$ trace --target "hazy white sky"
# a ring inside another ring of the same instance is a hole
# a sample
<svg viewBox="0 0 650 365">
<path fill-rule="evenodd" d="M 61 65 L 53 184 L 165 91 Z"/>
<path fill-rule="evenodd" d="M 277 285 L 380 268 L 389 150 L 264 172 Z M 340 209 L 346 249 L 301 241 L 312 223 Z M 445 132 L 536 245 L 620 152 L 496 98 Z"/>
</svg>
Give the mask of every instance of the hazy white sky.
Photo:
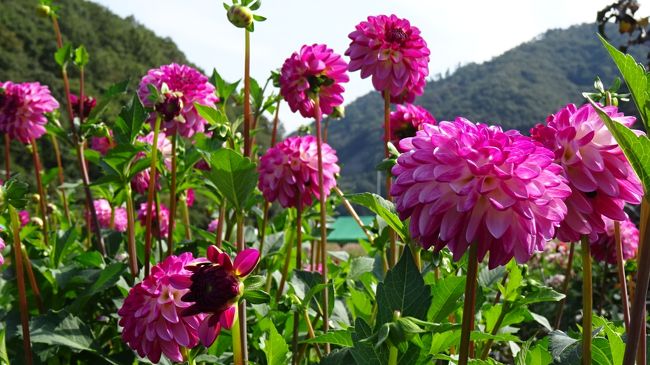
<svg viewBox="0 0 650 365">
<path fill-rule="evenodd" d="M 428 0 L 326 0 L 264 0 L 261 9 L 256 12 L 268 18 L 266 22 L 256 24 L 256 30 L 251 36 L 251 75 L 263 82 L 272 70 L 280 68 L 285 59 L 304 44 L 324 43 L 343 55 L 349 43 L 347 36 L 357 24 L 369 15 L 394 14 L 407 19 L 420 29 L 431 50 L 430 75 L 453 69 L 460 63 L 481 62 L 488 60 L 552 28 L 564 28 L 575 24 L 595 21 L 596 12 L 615 0 L 472 0 L 450 1 Z M 94 0 L 121 16 L 134 15 L 137 20 L 161 36 L 172 38 L 190 60 L 208 72 L 215 68 L 227 79 L 233 81 L 243 76 L 243 30 L 234 27 L 228 22 L 221 0 Z M 358 73 L 354 73 L 346 87 L 346 104 L 373 89 L 369 79 L 361 80 Z M 285 103 L 281 108 L 281 118 L 287 131 L 293 130 L 306 121 L 297 114 L 292 114 Z"/>
</svg>

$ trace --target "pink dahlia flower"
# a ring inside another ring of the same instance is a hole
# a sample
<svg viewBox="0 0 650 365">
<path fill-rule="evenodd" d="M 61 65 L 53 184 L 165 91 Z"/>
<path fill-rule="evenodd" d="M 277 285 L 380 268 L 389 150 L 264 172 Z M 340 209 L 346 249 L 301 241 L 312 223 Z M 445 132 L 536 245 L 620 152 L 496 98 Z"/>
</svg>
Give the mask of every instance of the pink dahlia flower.
<svg viewBox="0 0 650 365">
<path fill-rule="evenodd" d="M 109 131 L 111 138 L 105 137 L 91 137 L 90 142 L 90 146 L 92 150 L 98 151 L 101 155 L 105 155 L 108 151 L 114 147 L 114 145 L 111 141 L 113 136 L 113 132 Z"/>
<path fill-rule="evenodd" d="M 172 144 L 166 137 L 165 133 L 160 132 L 158 136 L 158 150 L 161 155 L 157 155 L 160 160 L 162 158 L 167 169 L 171 169 Z M 135 191 L 141 194 L 145 194 L 148 189 L 150 178 L 150 168 L 147 168 L 134 176 L 132 182 L 132 186 Z M 149 145 L 153 144 L 154 133 L 150 131 L 149 135 L 138 137 L 138 141 Z M 141 152 L 136 157 L 137 160 L 146 156 L 145 152 Z M 160 189 L 160 183 L 157 179 L 156 188 Z"/>
<path fill-rule="evenodd" d="M 115 208 L 114 216 L 114 220 L 113 227 L 116 231 L 121 232 L 126 232 L 128 223 L 128 219 L 127 212 L 126 208 L 122 207 L 117 207 L 119 208 Z"/>
<path fill-rule="evenodd" d="M 395 145 L 398 146 L 400 140 L 408 137 L 412 137 L 416 135 L 417 130 L 421 129 L 422 125 L 426 123 L 431 124 L 435 124 L 436 120 L 425 108 L 411 104 L 400 105 L 402 104 L 396 106 L 396 111 L 390 113 L 391 142 Z"/>
<path fill-rule="evenodd" d="M 26 226 L 30 221 L 31 217 L 30 218 L 30 214 L 27 210 L 23 210 L 18 212 L 20 222 L 22 227 Z"/>
<path fill-rule="evenodd" d="M 591 240 L 595 240 L 598 234 L 607 232 L 604 217 L 621 221 L 627 219 L 623 209 L 625 203 L 639 204 L 644 193 L 640 182 L 617 143 L 596 112 L 590 104 L 578 108 L 571 103 L 555 114 L 548 117 L 545 125 L 539 124 L 530 131 L 533 138 L 541 142 L 555 153 L 555 162 L 562 166 L 564 175 L 569 181 L 572 193 L 566 201 L 568 214 L 558 230 L 558 239 L 569 242 L 578 241 L 582 235 L 589 235 Z M 625 116 L 617 111 L 616 107 L 604 107 L 608 115 L 618 122 L 628 126 L 634 124 L 635 118 Z"/>
<path fill-rule="evenodd" d="M 314 136 L 309 135 L 301 137 L 291 137 L 269 149 L 260 159 L 259 170 L 260 174 L 258 186 L 268 202 L 278 200 L 283 207 L 298 207 L 300 196 L 303 207 L 311 206 L 313 197 L 319 198 L 317 151 L 317 142 Z M 341 170 L 336 163 L 338 160 L 335 150 L 323 142 L 322 147 L 323 175 L 323 190 L 328 197 L 331 190 L 336 185 L 335 175 Z"/>
<path fill-rule="evenodd" d="M 605 217 L 606 232 L 598 235 L 597 239 L 591 242 L 591 253 L 595 260 L 616 265 L 617 261 L 615 238 L 614 221 Z M 637 252 L 639 241 L 639 231 L 635 224 L 627 218 L 620 223 L 621 242 L 623 251 L 623 260 L 628 260 L 634 258 Z"/>
<path fill-rule="evenodd" d="M 453 122 L 442 122 L 437 125 L 425 124 L 415 137 L 403 139 L 399 146 L 408 152 L 401 154 L 391 172 L 396 178 L 391 190 L 401 219 L 410 218 L 410 232 L 426 249 L 433 245 L 438 250 L 447 245 L 456 260 L 461 258 L 471 242 L 477 244 L 479 261 L 489 252 L 489 266 L 494 267 L 505 264 L 514 257 L 521 263 L 525 262 L 537 251 L 543 250 L 546 242 L 554 237 L 556 228 L 567 214 L 563 200 L 570 195 L 570 190 L 561 174 L 561 167 L 553 162 L 553 152 L 515 131 L 502 131 L 499 127 L 473 123 L 463 118 L 458 118 Z"/>
<path fill-rule="evenodd" d="M 213 343 L 222 328 L 228 329 L 232 327 L 236 311 L 236 305 L 244 290 L 243 278 L 250 274 L 259 261 L 259 252 L 255 249 L 245 249 L 238 254 L 233 264 L 229 255 L 213 245 L 208 247 L 207 254 L 208 261 L 194 263 L 185 267 L 192 272 L 191 277 L 180 277 L 173 283 L 178 289 L 189 290 L 181 299 L 194 304 L 183 310 L 182 316 L 191 316 L 203 313 L 208 315 L 206 319 L 201 322 L 199 329 L 199 337 L 203 345 L 207 347 Z"/>
<path fill-rule="evenodd" d="M 219 221 L 219 219 L 218 218 L 214 218 L 209 224 L 207 228 L 207 231 L 213 233 L 215 233 L 217 229 Z"/>
<path fill-rule="evenodd" d="M 4 263 L 4 258 L 2 254 L 2 251 L 5 249 L 6 245 L 1 236 L 0 238 L 0 265 L 3 265 Z"/>
<path fill-rule="evenodd" d="M 108 228 L 110 227 L 112 212 L 112 208 L 109 202 L 105 199 L 97 199 L 93 201 L 94 209 L 96 213 L 98 222 L 101 228 Z"/>
<path fill-rule="evenodd" d="M 123 327 L 122 338 L 141 357 L 146 357 L 154 363 L 160 362 L 161 353 L 171 360 L 177 362 L 184 361 L 180 347 L 191 348 L 198 344 L 198 328 L 205 316 L 200 314 L 185 316 L 181 315 L 182 311 L 191 306 L 191 303 L 180 300 L 189 290 L 176 287 L 173 282 L 188 280 L 192 273 L 184 267 L 198 261 L 193 258 L 192 253 L 184 253 L 178 256 L 169 256 L 162 262 L 153 267 L 149 276 L 131 289 L 118 313 L 121 318 L 118 324 Z"/>
<path fill-rule="evenodd" d="M 169 230 L 169 210 L 167 206 L 161 203 L 159 205 L 159 216 L 156 215 L 156 209 L 155 203 L 151 212 L 155 215 L 152 217 L 152 231 L 154 236 L 160 239 L 166 238 L 168 234 Z M 147 202 L 141 204 L 138 213 L 138 218 L 143 227 L 146 225 L 147 213 Z"/>
<path fill-rule="evenodd" d="M 48 87 L 37 82 L 16 84 L 10 81 L 0 82 L 0 132 L 8 134 L 12 139 L 16 139 L 26 144 L 33 139 L 38 139 L 46 132 L 45 127 L 47 120 L 44 114 L 51 112 L 58 108 L 59 104 L 51 95 Z"/>
<path fill-rule="evenodd" d="M 195 199 L 195 193 L 193 189 L 192 188 L 188 188 L 186 192 L 186 202 L 189 207 L 191 207 L 194 205 Z"/>
<path fill-rule="evenodd" d="M 324 44 L 315 44 L 310 46 L 306 45 L 302 46 L 299 52 L 293 53 L 283 64 L 280 77 L 280 93 L 288 103 L 292 112 L 299 111 L 304 118 L 315 118 L 313 97 L 317 91 L 319 97 L 320 109 L 323 114 L 331 114 L 335 107 L 342 104 L 344 88 L 341 84 L 350 81 L 346 71 L 348 66 L 345 60 Z"/>
<path fill-rule="evenodd" d="M 207 106 L 214 106 L 219 100 L 215 93 L 215 88 L 204 75 L 189 66 L 172 63 L 149 71 L 141 80 L 138 91 L 138 95 L 144 106 L 153 108 L 162 118 L 162 126 L 169 136 L 177 131 L 181 136 L 190 137 L 199 132 L 203 132 L 206 120 L 200 116 L 194 105 L 196 103 Z M 155 101 L 149 89 L 152 85 L 158 92 L 159 99 Z M 153 124 L 156 117 L 152 114 L 149 121 Z"/>
<path fill-rule="evenodd" d="M 96 99 L 90 96 L 84 96 L 83 101 L 83 118 L 81 119 L 86 119 L 89 115 L 92 110 L 96 105 Z M 70 99 L 72 106 L 73 112 L 75 117 L 80 117 L 80 113 L 82 105 L 82 103 L 79 98 L 79 96 L 74 94 L 70 94 Z"/>
<path fill-rule="evenodd" d="M 396 103 L 413 102 L 414 98 L 422 93 L 426 82 L 430 52 L 425 41 L 421 36 L 418 28 L 410 24 L 408 20 L 399 18 L 394 15 L 381 15 L 377 16 L 371 16 L 357 25 L 355 30 L 347 36 L 352 40 L 344 55 L 350 56 L 349 71 L 355 71 L 360 70 L 362 79 L 372 76 L 372 82 L 375 89 L 381 92 L 388 90 L 391 97 L 391 101 Z"/>
</svg>

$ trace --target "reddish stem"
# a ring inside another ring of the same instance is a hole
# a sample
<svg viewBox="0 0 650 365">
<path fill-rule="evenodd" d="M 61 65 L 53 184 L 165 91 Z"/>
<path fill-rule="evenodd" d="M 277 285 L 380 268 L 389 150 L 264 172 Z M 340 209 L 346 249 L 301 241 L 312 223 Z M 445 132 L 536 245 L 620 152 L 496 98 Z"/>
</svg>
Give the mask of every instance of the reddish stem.
<svg viewBox="0 0 650 365">
<path fill-rule="evenodd" d="M 152 241 L 152 229 L 153 209 L 157 172 L 157 157 L 159 132 L 161 120 L 160 116 L 157 115 L 155 120 L 153 140 L 151 154 L 151 162 L 149 172 L 150 178 L 148 188 L 146 212 L 147 211 L 145 229 L 145 254 L 144 252 L 145 278 L 149 275 Z"/>
<path fill-rule="evenodd" d="M 41 217 L 43 225 L 42 228 L 44 240 L 44 245 L 49 246 L 48 230 L 47 215 L 47 199 L 42 182 L 41 175 L 41 164 L 39 156 L 38 147 L 36 141 L 32 136 L 31 142 L 33 161 L 38 192 L 40 198 L 39 201 Z"/>
<path fill-rule="evenodd" d="M 25 364 L 32 365 L 32 356 L 30 335 L 29 322 L 29 313 L 27 301 L 26 290 L 23 266 L 23 262 L 20 235 L 20 231 L 21 227 L 17 213 L 13 207 L 10 207 L 10 212 L 13 235 L 13 241 L 14 245 L 13 249 L 15 257 L 16 272 L 18 288 L 19 303 L 23 340 L 23 351 L 25 358 Z"/>
<path fill-rule="evenodd" d="M 239 325 L 240 343 L 242 353 L 241 358 L 244 364 L 248 364 L 247 332 L 247 321 L 246 304 L 246 300 L 241 300 L 238 304 Z M 244 239 L 244 216 L 242 212 L 237 212 L 237 251 L 238 253 L 242 252 L 245 248 Z"/>
<path fill-rule="evenodd" d="M 222 197 L 222 201 L 220 205 L 219 211 L 219 215 L 217 225 L 216 233 L 215 244 L 218 248 L 222 248 L 223 234 L 223 229 L 226 218 L 226 204 Z"/>
<path fill-rule="evenodd" d="M 389 153 L 388 144 L 391 140 L 390 121 L 390 93 L 388 89 L 383 92 L 384 100 L 384 154 L 386 159 L 389 158 Z M 390 267 L 396 266 L 397 261 L 398 251 L 396 241 L 395 232 L 389 227 L 387 227 L 390 241 L 390 251 L 389 260 Z M 389 173 L 387 173 L 385 182 L 386 190 L 386 196 L 387 200 L 392 201 L 390 193 L 391 185 L 391 177 Z"/>
<path fill-rule="evenodd" d="M 65 181 L 64 180 L 63 167 L 59 145 L 56 136 L 52 134 L 51 139 L 54 150 L 57 163 L 57 168 L 59 184 L 63 185 Z M 70 215 L 69 208 L 65 191 L 66 190 L 60 189 L 64 211 L 65 217 L 69 225 L 70 223 Z"/>
<path fill-rule="evenodd" d="M 624 320 L 626 332 L 629 330 L 630 320 L 629 306 L 626 279 L 622 247 L 620 228 L 620 222 L 616 221 L 614 223 L 615 239 L 616 249 L 617 271 L 619 280 L 621 287 L 621 293 L 622 307 L 624 316 Z"/>
<path fill-rule="evenodd" d="M 169 258 L 173 253 L 173 234 L 175 226 L 176 211 L 177 201 L 176 191 L 177 177 L 177 154 L 176 150 L 177 142 L 177 132 L 175 132 L 172 137 L 172 169 L 171 174 L 170 197 L 169 217 L 168 238 L 168 246 L 167 255 Z"/>
<path fill-rule="evenodd" d="M 474 327 L 475 309 L 477 278 L 478 261 L 477 256 L 477 244 L 475 243 L 470 244 L 468 262 L 468 269 L 466 278 L 465 297 L 464 303 L 459 354 L 459 365 L 467 365 L 469 358 L 473 352 L 473 345 L 470 339 L 470 335 Z"/>
<path fill-rule="evenodd" d="M 245 57 L 244 80 L 244 98 L 243 102 L 244 116 L 244 157 L 250 157 L 252 150 L 250 134 L 251 124 L 250 92 L 250 32 L 245 29 Z"/>
</svg>

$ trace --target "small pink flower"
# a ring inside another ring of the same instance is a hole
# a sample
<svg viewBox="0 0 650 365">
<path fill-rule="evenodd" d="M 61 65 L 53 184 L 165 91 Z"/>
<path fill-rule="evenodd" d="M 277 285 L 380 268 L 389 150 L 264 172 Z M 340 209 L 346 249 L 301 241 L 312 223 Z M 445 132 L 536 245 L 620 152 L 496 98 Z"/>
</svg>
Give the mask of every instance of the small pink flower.
<svg viewBox="0 0 650 365">
<path fill-rule="evenodd" d="M 98 151 L 101 155 L 105 155 L 108 151 L 114 147 L 114 145 L 111 141 L 113 135 L 113 131 L 109 131 L 111 138 L 105 137 L 91 137 L 90 144 L 91 149 Z"/>
<path fill-rule="evenodd" d="M 23 210 L 18 213 L 21 225 L 21 227 L 23 227 L 27 225 L 30 221 L 31 217 L 30 218 L 30 214 L 27 210 Z"/>
<path fill-rule="evenodd" d="M 609 263 L 613 265 L 617 265 L 617 257 L 615 239 L 614 221 L 605 217 L 606 232 L 598 235 L 598 239 L 591 241 L 591 253 L 595 260 Z M 620 223 L 620 229 L 621 241 L 623 252 L 623 260 L 628 260 L 634 258 L 637 252 L 639 241 L 639 231 L 633 221 L 632 223 L 628 218 Z"/>
<path fill-rule="evenodd" d="M 84 96 L 83 103 L 83 119 L 87 118 L 92 110 L 96 105 L 96 99 L 90 96 Z M 74 94 L 70 94 L 70 99 L 72 106 L 73 112 L 75 117 L 79 117 L 81 109 L 81 103 L 78 95 Z"/>
<path fill-rule="evenodd" d="M 154 236 L 160 239 L 167 237 L 169 230 L 169 210 L 167 206 L 161 203 L 159 205 L 159 216 L 156 215 L 156 208 L 155 203 L 152 209 L 153 216 L 152 219 L 152 231 Z M 141 204 L 138 213 L 138 218 L 143 227 L 146 225 L 147 213 L 147 202 Z"/>
<path fill-rule="evenodd" d="M 166 137 L 165 133 L 160 132 L 158 136 L 158 149 L 159 153 L 157 157 L 163 160 L 167 169 L 171 169 L 172 144 Z M 132 186 L 135 191 L 141 194 L 145 194 L 148 190 L 150 178 L 150 168 L 148 168 L 135 175 L 132 181 Z M 150 132 L 148 135 L 139 137 L 136 139 L 141 142 L 152 146 L 153 142 L 154 133 Z M 143 152 L 139 152 L 135 159 L 143 158 L 147 155 Z M 156 188 L 160 190 L 160 183 L 157 178 L 156 184 Z"/>
<path fill-rule="evenodd" d="M 407 152 L 401 154 L 392 170 L 395 180 L 391 192 L 401 219 L 410 218 L 410 234 L 426 248 L 433 246 L 439 250 L 446 246 L 450 249 L 455 260 L 460 260 L 471 242 L 478 245 L 478 256 L 481 262 L 489 251 L 490 268 L 505 264 L 514 257 L 520 263 L 528 261 L 535 252 L 543 250 L 545 243 L 554 237 L 556 228 L 566 215 L 566 207 L 563 201 L 571 192 L 561 174 L 561 167 L 552 162 L 554 153 L 516 131 L 502 131 L 499 127 L 473 123 L 463 118 L 458 118 L 453 122 L 441 122 L 437 125 L 425 124 L 415 137 L 403 139 L 399 146 Z"/>
<path fill-rule="evenodd" d="M 169 136 L 177 131 L 181 136 L 190 137 L 199 132 L 204 132 L 206 120 L 200 116 L 195 107 L 195 103 L 213 107 L 219 100 L 215 93 L 215 88 L 203 74 L 189 66 L 172 63 L 156 69 L 151 69 L 141 80 L 138 91 L 138 95 L 144 106 L 153 108 L 162 117 L 162 126 Z M 152 100 L 152 95 L 149 89 L 152 85 L 158 92 L 159 100 Z M 149 122 L 154 123 L 156 117 L 153 113 Z"/>
<path fill-rule="evenodd" d="M 3 265 L 4 263 L 4 256 L 3 258 L 2 252 L 5 248 L 6 246 L 4 241 L 1 236 L 0 239 L 0 265 Z M 1 232 L 1 228 L 0 230 Z"/>
<path fill-rule="evenodd" d="M 310 46 L 306 45 L 302 46 L 299 52 L 293 53 L 283 64 L 280 77 L 280 93 L 288 103 L 292 112 L 299 111 L 304 118 L 315 118 L 313 97 L 318 93 L 321 113 L 330 115 L 335 107 L 342 104 L 344 88 L 341 84 L 350 81 L 347 72 L 347 64 L 342 57 L 323 44 L 315 44 Z"/>
<path fill-rule="evenodd" d="M 38 139 L 46 132 L 45 127 L 47 120 L 44 114 L 51 112 L 58 108 L 59 104 L 51 95 L 47 86 L 44 86 L 37 82 L 16 84 L 10 81 L 0 82 L 0 132 L 8 134 L 12 139 L 16 139 L 26 144 L 33 139 Z"/>
<path fill-rule="evenodd" d="M 427 110 L 422 107 L 411 104 L 398 104 L 395 111 L 390 113 L 391 142 L 396 146 L 399 146 L 399 140 L 409 137 L 415 137 L 417 130 L 421 129 L 422 125 L 426 123 L 431 124 L 435 124 L 436 120 Z"/>
<path fill-rule="evenodd" d="M 128 219 L 127 212 L 126 208 L 120 207 L 116 208 L 115 207 L 114 218 L 114 229 L 119 232 L 126 232 L 128 223 Z"/>
<path fill-rule="evenodd" d="M 410 24 L 408 20 L 399 18 L 394 15 L 380 15 L 378 16 L 369 16 L 366 21 L 359 23 L 354 31 L 347 36 L 351 39 L 350 47 L 346 50 L 345 55 L 350 57 L 348 71 L 355 71 L 360 70 L 362 79 L 372 76 L 372 82 L 375 89 L 381 92 L 388 90 L 393 103 L 412 102 L 416 96 L 422 94 L 428 73 L 428 65 L 430 52 L 425 41 L 421 36 L 418 28 Z"/>
<path fill-rule="evenodd" d="M 589 235 L 591 240 L 595 240 L 597 235 L 606 231 L 605 217 L 619 221 L 627 219 L 623 209 L 625 203 L 639 204 L 644 193 L 640 182 L 617 143 L 597 113 L 589 103 L 579 108 L 570 103 L 555 114 L 548 117 L 545 125 L 539 124 L 531 130 L 531 136 L 542 143 L 554 152 L 555 163 L 563 167 L 562 173 L 568 180 L 573 194 L 565 201 L 569 212 L 557 232 L 559 240 L 576 243 L 582 235 Z M 636 118 L 625 116 L 612 106 L 603 108 L 607 114 L 620 123 L 630 127 Z"/>
<path fill-rule="evenodd" d="M 195 194 L 194 189 L 190 188 L 186 190 L 186 202 L 189 207 L 192 207 L 195 201 Z"/>
<path fill-rule="evenodd" d="M 173 362 L 184 362 L 180 347 L 193 348 L 198 344 L 198 332 L 199 326 L 205 315 L 199 313 L 192 315 L 182 315 L 183 311 L 193 304 L 180 300 L 187 293 L 188 289 L 175 287 L 174 282 L 188 280 L 193 273 L 184 268 L 196 262 L 191 253 L 184 253 L 178 256 L 169 256 L 164 261 L 153 267 L 150 275 L 131 289 L 118 313 L 121 318 L 118 324 L 123 328 L 122 337 L 126 344 L 137 352 L 140 357 L 147 357 L 152 363 L 159 363 L 162 353 Z"/>
<path fill-rule="evenodd" d="M 209 224 L 207 230 L 208 232 L 215 233 L 217 229 L 219 220 L 218 218 L 214 218 Z"/>
<path fill-rule="evenodd" d="M 98 199 L 93 201 L 94 208 L 97 218 L 99 224 L 101 228 L 109 228 L 111 220 L 112 210 L 110 203 L 105 199 Z"/>
<path fill-rule="evenodd" d="M 260 159 L 258 187 L 269 202 L 278 200 L 283 207 L 298 207 L 300 195 L 303 207 L 311 206 L 313 197 L 319 198 L 317 145 L 315 137 L 308 135 L 301 137 L 291 137 L 269 149 Z M 323 175 L 323 188 L 325 195 L 329 196 L 331 189 L 337 185 L 335 175 L 341 170 L 336 163 L 338 159 L 334 150 L 327 144 L 323 142 L 322 147 Z"/>
<path fill-rule="evenodd" d="M 184 309 L 182 315 L 187 316 L 192 316 L 200 314 L 207 314 L 206 318 L 201 323 L 199 329 L 199 337 L 203 345 L 208 347 L 214 342 L 222 328 L 231 329 L 236 313 L 236 305 L 244 290 L 243 278 L 250 274 L 259 261 L 259 252 L 255 249 L 245 249 L 238 254 L 233 264 L 229 255 L 213 245 L 208 247 L 207 254 L 208 261 L 196 262 L 185 267 L 192 272 L 191 278 L 186 276 L 175 278 L 171 282 L 177 289 L 190 290 L 180 299 L 194 304 Z"/>
</svg>

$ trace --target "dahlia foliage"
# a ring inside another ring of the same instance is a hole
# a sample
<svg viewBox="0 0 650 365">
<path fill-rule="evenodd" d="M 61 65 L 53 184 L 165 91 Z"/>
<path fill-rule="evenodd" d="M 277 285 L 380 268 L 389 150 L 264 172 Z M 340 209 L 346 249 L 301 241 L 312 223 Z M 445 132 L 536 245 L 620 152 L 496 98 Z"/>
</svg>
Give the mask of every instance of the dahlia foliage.
<svg viewBox="0 0 650 365">
<path fill-rule="evenodd" d="M 0 133 L 4 133 L 8 134 L 10 138 L 18 140 L 23 143 L 27 144 L 33 139 L 39 139 L 45 132 L 45 125 L 47 121 L 45 114 L 52 112 L 58 108 L 59 104 L 51 95 L 48 87 L 44 86 L 37 82 L 19 83 L 14 83 L 10 81 L 0 82 Z"/>
</svg>

